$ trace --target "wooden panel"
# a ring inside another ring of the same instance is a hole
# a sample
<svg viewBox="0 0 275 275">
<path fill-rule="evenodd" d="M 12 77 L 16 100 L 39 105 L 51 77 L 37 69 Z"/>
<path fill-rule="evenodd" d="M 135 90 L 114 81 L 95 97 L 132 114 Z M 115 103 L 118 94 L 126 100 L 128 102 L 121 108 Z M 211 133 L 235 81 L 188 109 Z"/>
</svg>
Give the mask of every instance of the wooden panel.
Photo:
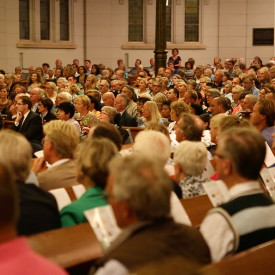
<svg viewBox="0 0 275 275">
<path fill-rule="evenodd" d="M 14 121 L 12 120 L 3 120 L 3 128 L 10 129 L 11 129 L 14 124 Z"/>
<path fill-rule="evenodd" d="M 70 227 L 53 230 L 30 236 L 28 239 L 30 246 L 33 250 L 51 260 L 55 263 L 64 268 L 70 268 L 79 266 L 83 265 L 87 265 L 87 263 L 92 263 L 92 261 L 99 258 L 103 255 L 103 251 L 100 244 L 97 239 L 92 229 L 88 223 L 84 223 L 82 224 Z"/>
<path fill-rule="evenodd" d="M 275 254 L 275 241 L 271 241 L 255 247 L 234 255 L 224 259 L 217 263 L 208 265 L 201 269 L 201 274 L 206 274 L 238 275 L 244 275 L 248 274 L 250 275 L 271 274 L 275 274 L 274 256 Z"/>
<path fill-rule="evenodd" d="M 134 142 L 135 140 L 135 138 L 138 133 L 143 130 L 145 129 L 141 127 L 121 127 L 124 129 L 128 129 L 132 132 L 131 133 L 132 136 Z"/>
<path fill-rule="evenodd" d="M 203 195 L 203 196 L 194 197 L 189 199 L 182 199 L 181 202 L 189 217 L 193 226 L 199 226 L 209 210 L 213 207 L 207 195 Z"/>
</svg>

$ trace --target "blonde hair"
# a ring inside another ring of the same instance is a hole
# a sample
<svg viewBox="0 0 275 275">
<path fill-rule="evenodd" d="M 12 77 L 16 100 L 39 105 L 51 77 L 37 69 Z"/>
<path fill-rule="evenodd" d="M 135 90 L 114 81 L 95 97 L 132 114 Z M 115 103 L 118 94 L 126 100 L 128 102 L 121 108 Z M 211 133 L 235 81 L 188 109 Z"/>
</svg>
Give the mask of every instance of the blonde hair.
<svg viewBox="0 0 275 275">
<path fill-rule="evenodd" d="M 189 107 L 185 102 L 181 101 L 174 101 L 176 102 L 172 102 L 170 106 L 171 110 L 174 110 L 175 111 L 177 116 L 179 117 L 181 113 L 190 113 L 190 111 Z"/>
<path fill-rule="evenodd" d="M 144 105 L 147 104 L 150 111 L 150 122 L 154 122 L 159 123 L 159 121 L 161 118 L 161 116 L 158 109 L 156 102 L 152 101 L 148 101 L 144 103 Z"/>
<path fill-rule="evenodd" d="M 50 86 L 55 92 L 57 88 L 57 87 L 55 83 L 53 82 L 48 82 L 47 81 L 46 86 Z"/>
<path fill-rule="evenodd" d="M 31 164 L 32 153 L 32 149 L 30 144 L 26 138 L 22 135 L 14 131 L 10 130 L 0 130 L 0 152 L 1 150 L 0 159 L 0 163 L 4 165 L 9 171 L 16 181 L 25 181 L 29 175 Z"/>
<path fill-rule="evenodd" d="M 232 88 L 232 92 L 237 92 L 239 95 L 242 91 L 243 93 L 243 88 L 241 86 L 237 85 L 236 86 Z"/>
<path fill-rule="evenodd" d="M 108 165 L 112 158 L 118 154 L 118 150 L 114 143 L 110 140 L 106 138 L 92 138 L 94 139 L 89 139 L 83 142 L 80 146 L 79 155 L 77 161 L 78 166 L 81 172 L 86 176 L 97 186 L 104 188 L 106 183 L 108 172 Z"/>
<path fill-rule="evenodd" d="M 97 81 L 98 81 L 96 77 L 94 76 L 96 75 L 90 74 L 88 75 L 87 75 L 85 83 L 85 90 L 88 89 L 94 89 L 97 85 Z M 86 86 L 86 82 L 87 80 L 91 80 L 91 84 L 88 86 Z"/>
<path fill-rule="evenodd" d="M 211 128 L 219 128 L 219 126 L 222 120 L 226 117 L 227 117 L 227 115 L 223 113 L 221 114 L 216 115 L 211 118 L 210 123 Z"/>
<path fill-rule="evenodd" d="M 158 104 L 163 104 L 164 101 L 167 101 L 167 97 L 162 93 L 161 92 L 157 93 L 154 97 L 154 99 L 152 100 Z"/>
<path fill-rule="evenodd" d="M 90 105 L 90 100 L 88 96 L 86 95 L 80 95 L 76 97 L 74 101 L 75 102 L 81 102 L 89 111 Z"/>
<path fill-rule="evenodd" d="M 59 120 L 53 120 L 48 123 L 44 125 L 43 129 L 45 134 L 52 142 L 54 146 L 54 150 L 57 155 L 62 158 L 68 158 L 72 159 L 74 158 L 74 154 L 79 142 L 79 134 L 75 126 L 72 124 L 65 121 Z"/>
<path fill-rule="evenodd" d="M 110 123 L 114 123 L 114 119 L 117 113 L 117 112 L 116 108 L 109 106 L 103 106 L 101 110 L 102 111 L 106 112 L 108 115 L 110 119 Z"/>
</svg>

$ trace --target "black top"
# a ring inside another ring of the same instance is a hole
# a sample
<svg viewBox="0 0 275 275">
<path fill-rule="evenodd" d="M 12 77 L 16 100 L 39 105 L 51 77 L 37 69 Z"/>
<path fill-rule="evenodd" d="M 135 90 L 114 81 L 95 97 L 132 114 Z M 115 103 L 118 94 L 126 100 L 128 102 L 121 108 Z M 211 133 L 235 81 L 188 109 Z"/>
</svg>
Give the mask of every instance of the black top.
<svg viewBox="0 0 275 275">
<path fill-rule="evenodd" d="M 53 195 L 45 191 L 33 184 L 26 184 L 21 182 L 17 182 L 17 185 L 19 194 L 20 212 L 18 225 L 17 227 L 19 235 L 29 235 L 34 234 L 53 229 L 60 228 L 61 226 L 60 217 L 56 201 Z"/>
</svg>

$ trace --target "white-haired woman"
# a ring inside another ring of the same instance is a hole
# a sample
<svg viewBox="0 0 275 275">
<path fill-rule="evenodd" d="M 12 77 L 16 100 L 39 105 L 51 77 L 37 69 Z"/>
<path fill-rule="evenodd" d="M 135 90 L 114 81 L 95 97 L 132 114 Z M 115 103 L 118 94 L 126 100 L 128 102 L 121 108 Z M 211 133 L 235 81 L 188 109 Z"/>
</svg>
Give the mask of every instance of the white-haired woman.
<svg viewBox="0 0 275 275">
<path fill-rule="evenodd" d="M 182 198 L 190 198 L 196 196 L 204 195 L 205 191 L 203 187 L 203 183 L 207 181 L 202 175 L 206 166 L 207 158 L 207 150 L 205 146 L 202 142 L 188 141 L 183 141 L 176 147 L 174 155 L 175 178 L 179 184 L 182 190 Z"/>
</svg>

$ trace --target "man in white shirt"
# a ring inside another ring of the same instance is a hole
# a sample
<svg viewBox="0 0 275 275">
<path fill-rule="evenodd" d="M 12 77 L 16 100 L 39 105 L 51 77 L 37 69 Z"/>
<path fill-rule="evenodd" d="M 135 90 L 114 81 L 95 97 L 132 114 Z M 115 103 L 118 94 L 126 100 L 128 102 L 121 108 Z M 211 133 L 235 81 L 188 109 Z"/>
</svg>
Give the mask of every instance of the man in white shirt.
<svg viewBox="0 0 275 275">
<path fill-rule="evenodd" d="M 263 137 L 255 130 L 239 128 L 232 128 L 227 131 L 219 135 L 219 143 L 215 154 L 217 161 L 216 168 L 219 178 L 227 185 L 229 192 L 230 200 L 216 208 L 211 209 L 201 224 L 200 230 L 210 249 L 212 261 L 216 262 L 228 255 L 241 251 L 270 240 L 275 239 L 275 206 L 270 198 L 264 194 L 257 181 L 260 170 L 264 162 L 265 156 L 265 143 Z"/>
</svg>

